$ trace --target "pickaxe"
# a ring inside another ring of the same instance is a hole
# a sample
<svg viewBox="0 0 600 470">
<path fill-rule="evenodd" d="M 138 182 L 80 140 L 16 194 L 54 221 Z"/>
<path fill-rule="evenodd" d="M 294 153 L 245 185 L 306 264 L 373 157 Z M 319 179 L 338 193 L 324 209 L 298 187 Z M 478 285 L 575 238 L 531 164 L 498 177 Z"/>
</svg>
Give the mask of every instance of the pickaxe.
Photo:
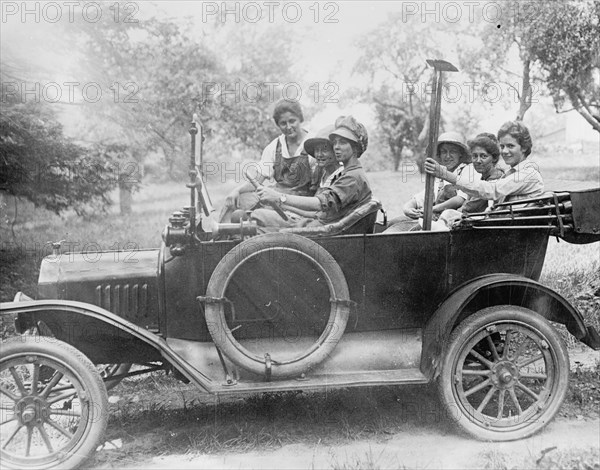
<svg viewBox="0 0 600 470">
<path fill-rule="evenodd" d="M 437 142 L 439 130 L 441 104 L 442 82 L 442 72 L 457 72 L 458 70 L 454 65 L 444 60 L 426 60 L 427 64 L 434 68 L 434 73 L 432 93 L 429 116 L 429 127 L 427 153 L 427 158 L 432 158 L 437 159 Z M 431 230 L 432 210 L 434 199 L 434 190 L 435 176 L 430 174 L 426 174 L 423 222 L 423 230 Z"/>
</svg>

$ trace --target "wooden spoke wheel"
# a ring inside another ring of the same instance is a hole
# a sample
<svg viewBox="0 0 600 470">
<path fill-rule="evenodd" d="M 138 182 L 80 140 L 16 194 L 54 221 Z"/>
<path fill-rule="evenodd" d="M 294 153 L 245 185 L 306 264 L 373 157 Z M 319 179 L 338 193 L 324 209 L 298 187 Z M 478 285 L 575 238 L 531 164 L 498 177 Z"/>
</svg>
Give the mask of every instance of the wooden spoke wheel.
<svg viewBox="0 0 600 470">
<path fill-rule="evenodd" d="M 528 309 L 512 306 L 496 306 L 481 310 L 461 323 L 453 332 L 443 358 L 438 387 L 441 399 L 446 411 L 464 431 L 480 439 L 503 441 L 523 438 L 536 432 L 546 425 L 556 414 L 565 396 L 568 385 L 569 361 L 565 345 L 555 329 L 542 316 Z"/>
<path fill-rule="evenodd" d="M 25 336 L 10 339 L 2 344 L 2 356 L 0 362 L 0 454 L 3 468 L 36 469 L 67 469 L 79 467 L 101 442 L 108 420 L 108 405 L 106 389 L 95 367 L 88 358 L 75 348 L 56 339 L 32 336 Z"/>
</svg>

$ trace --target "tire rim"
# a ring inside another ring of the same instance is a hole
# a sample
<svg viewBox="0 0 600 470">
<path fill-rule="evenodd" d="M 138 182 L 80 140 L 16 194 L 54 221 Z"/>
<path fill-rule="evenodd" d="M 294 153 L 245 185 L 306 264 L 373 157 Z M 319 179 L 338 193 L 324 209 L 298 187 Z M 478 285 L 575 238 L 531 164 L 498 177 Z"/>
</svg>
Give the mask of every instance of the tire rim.
<svg viewBox="0 0 600 470">
<path fill-rule="evenodd" d="M 329 296 L 329 313 L 323 330 L 309 346 L 285 357 L 271 355 L 269 351 L 251 351 L 237 340 L 227 322 L 223 302 L 207 302 L 205 306 L 205 316 L 208 329 L 214 342 L 229 360 L 241 368 L 265 377 L 266 379 L 298 376 L 310 370 L 329 356 L 335 348 L 343 334 L 348 320 L 350 299 L 347 285 L 343 272 L 332 256 L 318 244 L 299 235 L 274 233 L 244 241 L 224 256 L 213 272 L 206 289 L 206 295 L 210 298 L 223 299 L 233 277 L 243 264 L 249 263 L 265 254 L 271 256 L 275 253 L 282 253 L 305 261 L 319 271 L 319 276 L 327 287 Z"/>
<path fill-rule="evenodd" d="M 540 420 L 552 402 L 557 384 L 558 368 L 557 360 L 544 335 L 532 326 L 522 323 L 497 322 L 477 331 L 463 345 L 452 368 L 452 390 L 461 414 L 474 423 L 484 428 L 500 432 L 511 432 L 528 426 Z"/>
<path fill-rule="evenodd" d="M 347 320 L 347 315 L 342 315 L 337 305 L 332 302 L 328 319 L 322 332 L 312 346 L 305 350 L 297 354 L 294 358 L 282 360 L 274 358 L 274 362 L 279 365 L 284 365 L 296 363 L 308 357 L 325 344 L 332 341 L 334 337 L 341 336 L 345 328 Z M 272 247 L 270 248 L 258 251 L 247 257 L 243 262 L 252 262 L 252 259 L 260 256 L 265 253 L 271 253 L 276 250 L 285 251 L 305 259 L 314 265 L 320 272 L 326 282 L 329 292 L 331 298 L 335 298 L 335 288 L 329 274 L 322 266 L 317 263 L 309 256 L 301 251 L 287 248 Z M 224 330 L 238 351 L 248 358 L 257 362 L 263 365 L 265 360 L 263 355 L 252 352 L 235 339 L 229 326 L 224 319 Z M 225 283 L 225 288 L 229 285 L 232 279 L 241 265 L 241 262 L 230 274 Z"/>
<path fill-rule="evenodd" d="M 65 362 L 38 354 L 27 354 L 9 358 L 1 363 L 0 370 L 0 445 L 3 461 L 12 463 L 25 467 L 44 467 L 54 462 L 60 461 L 70 454 L 77 452 L 78 445 L 85 440 L 85 436 L 89 431 L 93 405 L 84 389 L 83 381 Z"/>
</svg>

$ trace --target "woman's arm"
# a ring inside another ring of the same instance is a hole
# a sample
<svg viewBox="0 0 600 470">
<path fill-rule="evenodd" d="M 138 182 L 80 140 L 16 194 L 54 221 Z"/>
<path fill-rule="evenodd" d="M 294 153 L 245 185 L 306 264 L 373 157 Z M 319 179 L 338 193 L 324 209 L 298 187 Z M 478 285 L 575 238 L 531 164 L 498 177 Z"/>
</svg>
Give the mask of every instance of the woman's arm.
<svg viewBox="0 0 600 470">
<path fill-rule="evenodd" d="M 303 210 L 290 206 L 287 204 L 283 204 L 282 203 L 281 208 L 285 211 L 291 212 L 306 218 L 316 218 L 317 216 L 317 212 L 315 211 L 309 211 Z"/>
<path fill-rule="evenodd" d="M 255 190 L 254 186 L 250 183 L 246 181 L 235 187 L 227 196 L 225 200 L 225 206 L 230 207 L 238 207 L 238 200 L 241 193 L 251 192 Z M 257 175 L 256 179 L 257 179 L 259 183 L 263 182 L 265 178 L 261 175 Z"/>
<path fill-rule="evenodd" d="M 286 205 L 299 209 L 309 211 L 317 211 L 321 210 L 321 203 L 317 197 L 290 195 L 286 194 Z M 267 203 L 281 203 L 281 196 L 284 194 L 270 188 L 263 187 L 257 191 L 261 201 Z"/>
<path fill-rule="evenodd" d="M 441 212 L 447 209 L 457 209 L 461 207 L 465 202 L 465 198 L 459 195 L 457 195 L 447 200 L 442 203 L 434 205 L 432 209 L 434 213 L 435 212 Z"/>
<path fill-rule="evenodd" d="M 478 180 L 469 182 L 468 178 L 462 178 L 450 172 L 443 166 L 432 159 L 427 159 L 425 163 L 425 169 L 427 173 L 432 174 L 454 184 L 468 194 L 481 197 L 485 199 L 498 201 L 508 196 L 528 195 L 541 194 L 543 191 L 543 181 L 534 164 L 524 166 L 508 173 L 503 178 L 491 181 Z"/>
<path fill-rule="evenodd" d="M 403 209 L 403 213 L 408 217 L 412 219 L 417 219 L 423 216 L 423 210 L 418 208 L 417 202 L 415 198 L 411 196 L 411 199 L 404 204 Z"/>
</svg>

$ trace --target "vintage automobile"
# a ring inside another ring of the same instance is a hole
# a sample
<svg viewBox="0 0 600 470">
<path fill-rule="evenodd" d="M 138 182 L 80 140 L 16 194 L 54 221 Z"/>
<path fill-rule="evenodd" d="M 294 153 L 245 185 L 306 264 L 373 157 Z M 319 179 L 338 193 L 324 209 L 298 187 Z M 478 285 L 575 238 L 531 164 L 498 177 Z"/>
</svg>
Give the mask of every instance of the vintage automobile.
<svg viewBox="0 0 600 470">
<path fill-rule="evenodd" d="M 375 199 L 337 223 L 317 229 L 293 229 L 258 236 L 251 221 L 212 225 L 200 220 L 211 204 L 198 173 L 196 140 L 197 126 L 192 124 L 191 204 L 172 214 L 160 248 L 128 252 L 62 253 L 58 250 L 42 262 L 36 301 L 19 293 L 14 302 L 2 304 L 1 315 L 14 315 L 18 335 L 2 343 L 0 365 L 1 429 L 1 461 L 6 468 L 73 468 L 81 464 L 100 444 L 108 421 L 107 387 L 128 376 L 163 369 L 197 386 L 199 393 L 217 395 L 435 383 L 445 410 L 461 429 L 478 439 L 503 441 L 525 437 L 543 428 L 557 413 L 568 387 L 569 361 L 565 344 L 551 322 L 562 324 L 577 339 L 592 348 L 600 349 L 598 333 L 584 322 L 580 313 L 557 293 L 538 282 L 550 235 L 575 244 L 600 241 L 600 189 L 552 192 L 519 205 L 504 204 L 492 213 L 470 216 L 451 231 L 384 232 L 386 220 L 375 222 L 381 206 Z"/>
</svg>

